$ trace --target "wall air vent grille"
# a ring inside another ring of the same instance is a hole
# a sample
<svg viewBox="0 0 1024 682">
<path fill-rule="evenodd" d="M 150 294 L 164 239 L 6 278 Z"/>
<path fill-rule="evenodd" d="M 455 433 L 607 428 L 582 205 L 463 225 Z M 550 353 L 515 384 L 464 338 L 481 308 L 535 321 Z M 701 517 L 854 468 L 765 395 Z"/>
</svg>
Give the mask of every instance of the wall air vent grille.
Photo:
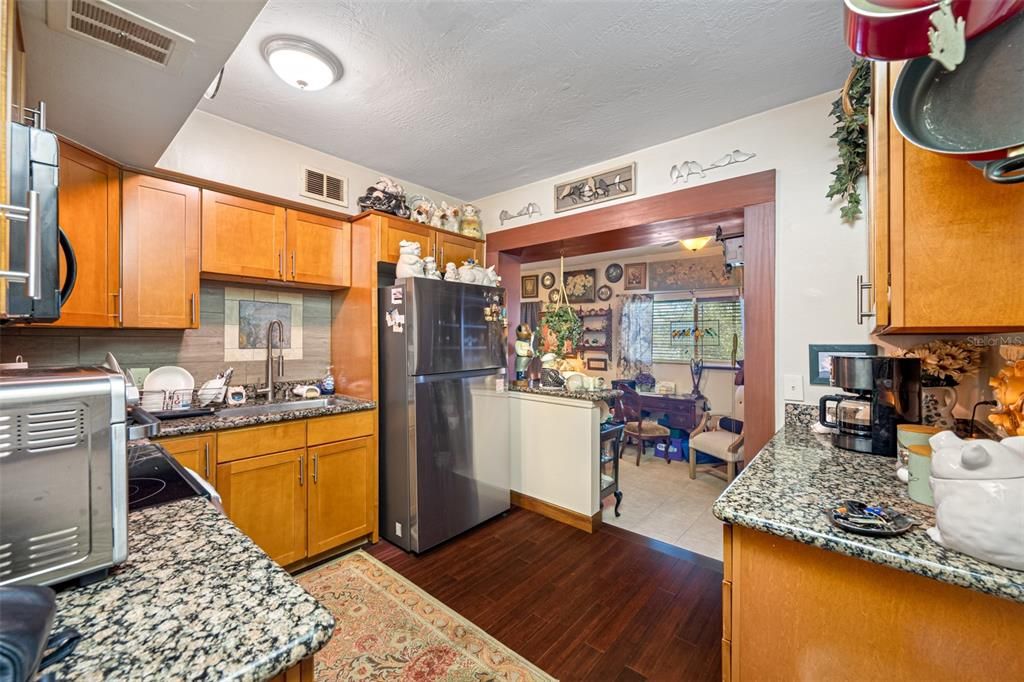
<svg viewBox="0 0 1024 682">
<path fill-rule="evenodd" d="M 127 53 L 150 64 L 165 67 L 180 68 L 178 57 L 187 54 L 187 50 L 178 50 L 179 42 L 194 43 L 192 39 L 121 7 L 108 0 L 47 0 L 47 25 L 51 28 L 123 53 Z"/>
<path fill-rule="evenodd" d="M 311 167 L 302 167 L 302 173 L 300 195 L 345 207 L 348 207 L 348 179 Z"/>
</svg>

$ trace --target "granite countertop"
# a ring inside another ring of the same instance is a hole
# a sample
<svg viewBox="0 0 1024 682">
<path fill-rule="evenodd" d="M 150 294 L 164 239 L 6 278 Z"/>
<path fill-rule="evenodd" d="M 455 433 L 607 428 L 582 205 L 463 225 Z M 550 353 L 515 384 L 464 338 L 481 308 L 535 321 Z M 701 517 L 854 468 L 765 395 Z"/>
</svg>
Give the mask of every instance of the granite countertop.
<svg viewBox="0 0 1024 682">
<path fill-rule="evenodd" d="M 330 639 L 334 626 L 333 616 L 205 499 L 194 498 L 132 512 L 129 516 L 129 559 L 98 584 L 58 592 L 54 628 L 75 627 L 84 636 L 71 656 L 50 668 L 58 679 L 218 679 L 257 680 L 271 678 L 316 652 Z"/>
<path fill-rule="evenodd" d="M 335 404 L 329 406 L 290 410 L 280 412 L 248 415 L 225 416 L 217 415 L 168 420 L 161 421 L 158 437 L 166 437 L 260 425 L 285 421 L 326 416 L 374 409 L 377 404 L 373 401 L 341 395 L 334 395 Z M 260 405 L 260 402 L 247 402 L 245 407 Z"/>
<path fill-rule="evenodd" d="M 1024 603 L 1024 572 L 997 566 L 945 548 L 932 541 L 924 530 L 934 524 L 933 509 L 909 499 L 906 486 L 896 479 L 894 459 L 846 451 L 833 446 L 829 438 L 815 434 L 804 426 L 791 425 L 779 432 L 714 503 L 712 512 L 721 520 L 967 588 Z M 833 526 L 824 513 L 826 506 L 843 499 L 855 499 L 891 506 L 920 521 L 920 525 L 895 538 L 875 538 L 845 532 Z"/>
<path fill-rule="evenodd" d="M 573 390 L 564 388 L 550 389 L 530 387 L 526 387 L 520 388 L 513 385 L 508 390 L 515 392 L 547 396 L 562 398 L 590 401 L 604 401 L 615 398 L 622 395 L 622 391 L 609 389 L 591 390 L 582 389 L 580 390 Z"/>
</svg>

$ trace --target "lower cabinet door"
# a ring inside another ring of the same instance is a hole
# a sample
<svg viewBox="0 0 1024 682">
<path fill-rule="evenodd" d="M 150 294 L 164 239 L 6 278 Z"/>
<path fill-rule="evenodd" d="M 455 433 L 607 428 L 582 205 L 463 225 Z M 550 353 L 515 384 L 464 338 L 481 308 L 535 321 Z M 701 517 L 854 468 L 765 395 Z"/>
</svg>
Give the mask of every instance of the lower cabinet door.
<svg viewBox="0 0 1024 682">
<path fill-rule="evenodd" d="M 308 547 L 310 556 L 321 553 L 372 532 L 375 518 L 374 512 L 377 488 L 376 475 L 377 464 L 373 437 L 362 437 L 309 448 L 308 453 L 311 475 L 308 501 L 309 536 Z"/>
<path fill-rule="evenodd" d="M 218 490 L 221 495 L 225 511 L 232 521 L 276 562 L 284 567 L 306 557 L 307 531 L 306 499 L 309 482 L 305 449 L 301 448 L 279 453 L 243 459 L 219 465 L 217 469 Z"/>
<path fill-rule="evenodd" d="M 198 473 L 212 485 L 216 488 L 216 435 L 203 435 L 201 436 L 189 436 L 158 440 L 159 445 L 163 446 L 180 464 Z"/>
</svg>

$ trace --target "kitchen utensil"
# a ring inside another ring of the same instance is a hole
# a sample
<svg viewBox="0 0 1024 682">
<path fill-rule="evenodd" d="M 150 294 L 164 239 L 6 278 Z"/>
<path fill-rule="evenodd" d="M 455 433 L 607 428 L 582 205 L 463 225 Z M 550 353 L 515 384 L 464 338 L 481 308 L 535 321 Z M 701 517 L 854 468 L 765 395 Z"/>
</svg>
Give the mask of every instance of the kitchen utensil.
<svg viewBox="0 0 1024 682">
<path fill-rule="evenodd" d="M 933 49 L 929 32 L 937 29 L 930 18 L 940 10 L 941 0 L 844 0 L 845 36 L 847 44 L 854 53 L 867 58 L 889 61 L 904 60 L 928 55 Z M 964 23 L 964 37 L 969 39 L 996 26 L 1024 8 L 1024 0 L 953 0 L 949 4 L 950 14 L 956 19 L 962 18 Z"/>
<path fill-rule="evenodd" d="M 173 409 L 188 409 L 191 405 L 191 393 L 195 385 L 194 377 L 185 369 L 175 366 L 163 366 L 147 374 L 143 387 L 143 407 L 149 410 L 153 409 L 147 405 L 147 394 L 151 391 L 164 391 L 164 407 L 169 407 Z M 151 398 L 149 404 L 153 404 Z"/>
<path fill-rule="evenodd" d="M 870 505 L 858 500 L 844 500 L 825 510 L 826 515 L 832 524 L 843 530 L 858 534 L 876 537 L 893 537 L 904 534 L 919 522 L 888 506 Z"/>
<path fill-rule="evenodd" d="M 904 65 L 893 92 L 892 113 L 894 124 L 907 140 L 919 147 L 944 155 L 971 161 L 986 161 L 983 174 L 991 181 L 1005 184 L 1024 182 L 1024 128 L 1021 124 L 1021 104 L 1024 100 L 1024 76 L 1020 70 L 1024 60 L 1024 11 L 967 43 L 965 61 L 954 71 L 950 72 L 928 57 L 918 58 Z"/>
</svg>

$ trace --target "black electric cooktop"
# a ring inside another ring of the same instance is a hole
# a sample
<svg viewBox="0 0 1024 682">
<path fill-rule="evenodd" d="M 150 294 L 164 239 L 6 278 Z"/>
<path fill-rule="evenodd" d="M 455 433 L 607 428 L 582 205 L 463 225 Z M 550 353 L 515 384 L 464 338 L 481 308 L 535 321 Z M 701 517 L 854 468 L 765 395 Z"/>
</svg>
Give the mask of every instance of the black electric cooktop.
<svg viewBox="0 0 1024 682">
<path fill-rule="evenodd" d="M 190 474 L 160 446 L 155 444 L 129 446 L 128 459 L 128 511 L 133 511 L 172 502 L 191 497 L 200 496 L 210 499 L 210 493 L 193 479 Z"/>
</svg>

